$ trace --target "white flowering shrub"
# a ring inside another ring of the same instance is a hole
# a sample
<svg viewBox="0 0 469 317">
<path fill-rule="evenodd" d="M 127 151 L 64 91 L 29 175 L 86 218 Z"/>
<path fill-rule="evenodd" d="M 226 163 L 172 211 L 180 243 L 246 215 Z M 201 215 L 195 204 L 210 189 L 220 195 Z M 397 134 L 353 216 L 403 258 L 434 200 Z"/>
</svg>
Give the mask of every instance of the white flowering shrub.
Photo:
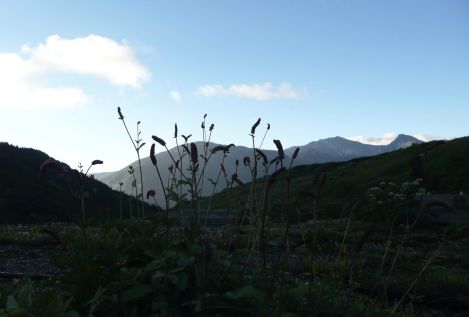
<svg viewBox="0 0 469 317">
<path fill-rule="evenodd" d="M 399 185 L 392 182 L 381 181 L 377 186 L 369 188 L 367 192 L 367 196 L 370 202 L 372 210 L 378 219 L 382 219 L 386 221 L 393 220 L 401 216 L 406 216 L 408 212 L 420 206 L 422 200 L 428 193 L 425 188 L 422 187 L 420 178 L 413 181 L 404 182 Z"/>
</svg>

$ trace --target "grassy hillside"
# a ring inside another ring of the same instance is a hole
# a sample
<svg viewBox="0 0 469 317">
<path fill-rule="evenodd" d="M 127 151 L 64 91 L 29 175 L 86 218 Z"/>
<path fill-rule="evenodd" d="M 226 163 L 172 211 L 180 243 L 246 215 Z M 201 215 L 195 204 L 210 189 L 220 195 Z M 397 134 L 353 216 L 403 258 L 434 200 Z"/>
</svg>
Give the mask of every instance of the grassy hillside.
<svg viewBox="0 0 469 317">
<path fill-rule="evenodd" d="M 469 136 L 449 141 L 437 141 L 416 145 L 409 148 L 377 156 L 352 160 L 347 162 L 335 163 L 317 164 L 294 167 L 289 172 L 291 178 L 290 187 L 291 202 L 297 200 L 294 208 L 306 211 L 311 209 L 311 199 L 304 198 L 301 194 L 312 189 L 314 176 L 318 168 L 327 170 L 327 181 L 321 192 L 322 204 L 332 217 L 341 210 L 342 206 L 352 199 L 363 197 L 368 189 L 377 185 L 381 182 L 389 182 L 400 183 L 421 178 L 423 187 L 431 193 L 450 193 L 469 192 Z M 214 196 L 212 202 L 213 208 L 226 208 L 227 201 L 231 201 L 233 209 L 244 205 L 249 195 L 250 183 L 230 190 L 226 190 Z M 272 191 L 272 198 L 271 202 L 274 206 L 280 204 L 281 185 L 277 185 Z M 256 192 L 260 195 L 263 182 L 259 181 Z"/>
</svg>

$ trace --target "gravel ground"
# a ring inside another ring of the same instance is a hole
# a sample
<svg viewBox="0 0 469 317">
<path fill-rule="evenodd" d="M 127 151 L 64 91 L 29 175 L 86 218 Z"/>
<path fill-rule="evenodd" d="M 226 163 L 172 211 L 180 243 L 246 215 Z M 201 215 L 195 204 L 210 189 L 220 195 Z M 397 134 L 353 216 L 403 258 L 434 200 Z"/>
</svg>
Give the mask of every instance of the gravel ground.
<svg viewBox="0 0 469 317">
<path fill-rule="evenodd" d="M 7 279 L 9 274 L 13 276 L 16 274 L 27 276 L 42 276 L 55 275 L 59 273 L 58 268 L 54 265 L 53 254 L 54 252 L 58 251 L 58 247 L 49 245 L 35 246 L 21 245 L 5 244 L 0 246 L 0 275 Z"/>
</svg>

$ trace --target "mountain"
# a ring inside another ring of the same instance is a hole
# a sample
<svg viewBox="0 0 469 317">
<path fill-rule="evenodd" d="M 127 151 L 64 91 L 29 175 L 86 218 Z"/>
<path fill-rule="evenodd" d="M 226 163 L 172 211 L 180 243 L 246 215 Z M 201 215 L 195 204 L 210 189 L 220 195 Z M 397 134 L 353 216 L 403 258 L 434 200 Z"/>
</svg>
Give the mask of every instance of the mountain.
<svg viewBox="0 0 469 317">
<path fill-rule="evenodd" d="M 243 146 L 232 146 L 223 163 L 223 151 L 217 152 L 210 157 L 205 168 L 203 181 L 200 184 L 202 188 L 201 194 L 205 196 L 210 195 L 212 191 L 217 192 L 226 187 L 226 180 L 221 170 L 222 161 L 227 174 L 228 181 L 231 182 L 231 176 L 237 172 L 238 178 L 241 182 L 249 182 L 252 178 L 251 173 L 249 168 L 243 164 L 244 157 L 249 157 L 251 162 L 253 162 L 253 149 Z M 164 196 L 161 185 L 156 170 L 149 157 L 141 159 L 144 188 L 144 194 L 147 190 L 154 189 L 156 192 L 156 199 L 159 205 L 164 206 Z M 95 177 L 115 190 L 119 189 L 121 181 L 123 183 L 122 190 L 127 193 L 132 193 L 134 176 L 128 172 L 128 166 L 118 171 L 111 173 L 97 173 Z M 171 157 L 166 151 L 156 154 L 157 163 L 161 176 L 166 188 L 171 176 L 169 168 L 174 163 L 171 156 L 176 160 L 179 160 L 179 156 L 178 147 L 170 149 Z M 133 167 L 138 191 L 140 194 L 140 182 L 138 161 L 135 161 L 128 165 Z M 186 170 L 190 166 L 187 154 L 182 161 L 183 166 L 182 170 L 187 176 L 191 174 Z M 263 150 L 268 160 L 274 159 L 277 155 L 277 151 L 267 150 Z M 195 142 L 199 155 L 204 153 L 203 141 Z M 221 145 L 210 142 L 207 150 L 208 156 L 213 148 Z M 265 173 L 263 167 L 259 165 L 257 177 L 262 177 Z M 199 158 L 200 162 L 199 174 L 203 169 L 202 158 Z M 183 152 L 182 146 L 179 146 L 179 152 Z M 240 161 L 238 167 L 236 167 L 236 160 Z M 210 180 L 214 181 L 217 185 L 213 185 Z M 286 162 L 291 160 L 288 156 Z"/>
<path fill-rule="evenodd" d="M 317 163 L 345 161 L 356 158 L 376 155 L 396 150 L 417 143 L 423 142 L 413 137 L 401 134 L 389 145 L 381 146 L 369 145 L 339 137 L 330 138 L 312 142 L 300 147 L 300 152 L 293 166 Z M 248 156 L 253 163 L 253 150 L 247 147 L 236 146 L 231 148 L 230 152 L 226 158 L 224 164 L 229 182 L 233 173 L 237 173 L 239 179 L 243 182 L 249 182 L 251 178 L 251 173 L 249 168 L 243 165 L 243 158 Z M 212 185 L 210 179 L 216 182 L 220 170 L 223 154 L 218 152 L 210 158 L 207 165 L 201 191 L 203 197 L 220 191 L 226 187 L 226 182 L 222 174 L 216 186 Z M 123 183 L 122 189 L 128 194 L 132 193 L 134 176 L 128 173 L 128 166 L 118 171 L 110 173 L 99 173 L 94 176 L 117 191 L 120 187 L 120 183 Z M 155 168 L 152 164 L 150 158 L 146 157 L 141 160 L 145 192 L 150 189 L 156 190 L 156 197 L 159 205 L 164 205 L 164 197 L 160 182 L 157 176 Z M 168 168 L 174 163 L 167 151 L 156 154 L 157 163 L 166 188 L 169 181 L 170 172 Z M 285 165 L 289 165 L 296 147 L 292 147 L 285 150 Z M 135 169 L 136 183 L 139 193 L 140 191 L 138 161 L 128 164 Z M 277 151 L 263 150 L 269 161 L 277 157 Z M 176 146 L 170 150 L 172 157 L 178 160 L 179 154 Z M 196 142 L 199 154 L 204 151 L 203 142 Z M 183 161 L 184 170 L 190 165 L 187 156 Z M 262 177 L 265 173 L 261 165 L 257 176 Z M 209 143 L 208 150 L 212 149 L 221 144 Z M 240 163 L 237 170 L 235 163 L 237 159 Z M 182 151 L 181 145 L 178 151 Z"/>
<path fill-rule="evenodd" d="M 79 188 L 76 181 L 79 174 L 65 164 L 61 163 L 68 172 L 62 177 L 50 169 L 39 179 L 39 170 L 44 161 L 51 158 L 46 154 L 38 150 L 27 148 L 22 148 L 0 141 L 0 223 L 30 223 L 58 221 L 76 221 L 81 214 L 81 202 L 77 195 Z M 83 186 L 86 193 L 85 200 L 85 211 L 88 219 L 101 220 L 115 216 L 120 212 L 119 205 L 120 193 L 112 190 L 104 184 L 87 176 L 83 181 Z M 127 215 L 130 211 L 130 198 L 122 194 L 123 213 Z"/>
<path fill-rule="evenodd" d="M 385 146 L 386 150 L 385 152 L 388 152 L 406 148 L 411 146 L 415 144 L 419 144 L 424 143 L 424 142 L 414 137 L 407 135 L 403 134 L 399 134 L 391 143 Z"/>
<path fill-rule="evenodd" d="M 411 136 L 399 134 L 394 141 L 387 145 L 375 145 L 365 144 L 355 141 L 349 140 L 339 136 L 311 142 L 300 147 L 300 154 L 295 165 L 302 165 L 318 163 L 346 161 L 357 158 L 377 155 L 393 151 L 411 146 L 413 144 L 419 144 L 424 142 Z M 291 155 L 297 147 L 290 147 L 285 150 L 286 155 Z"/>
</svg>

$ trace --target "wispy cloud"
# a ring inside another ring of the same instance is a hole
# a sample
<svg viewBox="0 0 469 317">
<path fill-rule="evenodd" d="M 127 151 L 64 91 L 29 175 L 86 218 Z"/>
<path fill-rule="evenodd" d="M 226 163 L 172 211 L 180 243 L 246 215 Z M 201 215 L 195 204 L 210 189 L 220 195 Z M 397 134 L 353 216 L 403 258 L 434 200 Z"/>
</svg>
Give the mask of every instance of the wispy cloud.
<svg viewBox="0 0 469 317">
<path fill-rule="evenodd" d="M 78 87 L 52 87 L 42 84 L 51 71 L 67 73 L 100 76 L 114 85 L 138 87 L 150 78 L 150 72 L 135 59 L 132 49 L 128 45 L 116 42 L 111 39 L 95 35 L 72 39 L 63 39 L 57 35 L 53 35 L 47 38 L 45 42 L 33 47 L 26 45 L 22 46 L 22 54 L 14 53 L 0 53 L 0 107 L 25 108 L 64 107 L 87 103 L 90 98 Z"/>
<path fill-rule="evenodd" d="M 182 97 L 180 93 L 178 91 L 172 90 L 174 91 L 170 91 L 169 96 L 170 94 L 171 99 L 177 102 L 181 102 L 182 101 Z"/>
<path fill-rule="evenodd" d="M 265 101 L 273 99 L 301 99 L 306 93 L 300 93 L 296 90 L 288 83 L 284 83 L 277 87 L 275 87 L 269 82 L 265 83 L 247 84 L 233 84 L 228 87 L 218 84 L 209 84 L 201 86 L 197 89 L 196 94 L 204 97 L 221 96 L 219 95 L 242 97 L 253 99 L 259 101 Z"/>
<path fill-rule="evenodd" d="M 348 137 L 349 140 L 357 141 L 361 143 L 375 145 L 386 145 L 391 143 L 398 135 L 399 134 L 393 133 L 386 133 L 381 137 L 376 137 L 358 136 Z"/>
<path fill-rule="evenodd" d="M 455 137 L 445 137 L 433 135 L 423 134 L 416 134 L 412 136 L 416 137 L 418 139 L 423 141 L 426 142 L 437 140 L 450 140 L 454 138 Z"/>
<path fill-rule="evenodd" d="M 391 133 L 386 133 L 381 137 L 374 137 L 358 136 L 348 137 L 347 139 L 360 142 L 361 143 L 375 145 L 385 145 L 389 144 L 393 141 L 395 140 L 398 135 L 397 133 L 389 132 Z M 416 134 L 412 136 L 422 141 L 427 142 L 429 141 L 443 139 L 442 137 L 433 136 L 424 134 Z"/>
</svg>

